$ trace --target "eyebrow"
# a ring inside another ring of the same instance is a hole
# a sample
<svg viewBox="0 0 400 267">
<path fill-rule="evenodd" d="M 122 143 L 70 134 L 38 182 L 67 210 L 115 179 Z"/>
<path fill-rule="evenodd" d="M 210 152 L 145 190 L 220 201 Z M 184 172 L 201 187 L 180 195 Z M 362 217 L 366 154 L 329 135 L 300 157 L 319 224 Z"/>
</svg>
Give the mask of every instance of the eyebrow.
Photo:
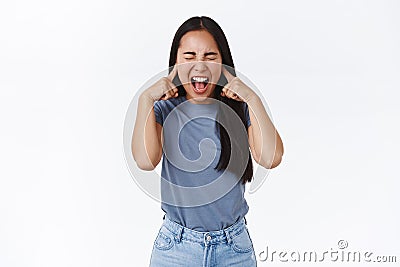
<svg viewBox="0 0 400 267">
<path fill-rule="evenodd" d="M 214 55 L 218 55 L 218 53 L 214 52 L 208 52 L 204 53 L 205 58 L 207 56 Z M 182 54 L 187 54 L 195 56 L 197 54 L 194 52 L 185 52 Z"/>
</svg>

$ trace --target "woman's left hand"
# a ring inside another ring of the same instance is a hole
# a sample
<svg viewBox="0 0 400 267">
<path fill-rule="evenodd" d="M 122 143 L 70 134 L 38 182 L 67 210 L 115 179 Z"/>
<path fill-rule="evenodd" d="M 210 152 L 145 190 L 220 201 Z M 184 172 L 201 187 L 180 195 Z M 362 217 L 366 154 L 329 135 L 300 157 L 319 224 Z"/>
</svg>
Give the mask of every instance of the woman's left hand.
<svg viewBox="0 0 400 267">
<path fill-rule="evenodd" d="M 237 101 L 248 102 L 251 97 L 256 93 L 237 77 L 233 76 L 223 65 L 222 73 L 226 76 L 228 82 L 222 90 L 221 95 L 222 96 L 227 97 L 233 99 Z"/>
</svg>

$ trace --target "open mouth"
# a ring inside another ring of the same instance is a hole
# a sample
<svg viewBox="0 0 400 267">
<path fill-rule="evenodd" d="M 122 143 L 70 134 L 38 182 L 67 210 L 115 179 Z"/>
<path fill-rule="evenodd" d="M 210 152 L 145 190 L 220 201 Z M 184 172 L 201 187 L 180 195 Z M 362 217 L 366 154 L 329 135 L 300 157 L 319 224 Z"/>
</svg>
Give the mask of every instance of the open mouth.
<svg viewBox="0 0 400 267">
<path fill-rule="evenodd" d="M 193 88 L 196 93 L 204 93 L 207 89 L 209 81 L 208 77 L 199 76 L 195 76 L 191 78 L 191 83 Z"/>
</svg>

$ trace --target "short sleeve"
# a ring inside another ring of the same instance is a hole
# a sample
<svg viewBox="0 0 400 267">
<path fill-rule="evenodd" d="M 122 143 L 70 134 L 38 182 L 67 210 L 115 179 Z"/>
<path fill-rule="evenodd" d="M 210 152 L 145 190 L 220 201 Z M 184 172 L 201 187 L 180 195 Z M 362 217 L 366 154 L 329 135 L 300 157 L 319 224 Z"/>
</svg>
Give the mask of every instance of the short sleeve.
<svg viewBox="0 0 400 267">
<path fill-rule="evenodd" d="M 244 113 L 247 126 L 248 128 L 251 124 L 251 122 L 249 112 L 247 103 L 244 102 Z"/>
<path fill-rule="evenodd" d="M 163 116 L 162 112 L 161 105 L 160 101 L 155 101 L 154 106 L 153 104 L 154 110 L 156 121 L 157 122 L 162 125 L 163 125 L 164 119 L 163 121 Z"/>
</svg>

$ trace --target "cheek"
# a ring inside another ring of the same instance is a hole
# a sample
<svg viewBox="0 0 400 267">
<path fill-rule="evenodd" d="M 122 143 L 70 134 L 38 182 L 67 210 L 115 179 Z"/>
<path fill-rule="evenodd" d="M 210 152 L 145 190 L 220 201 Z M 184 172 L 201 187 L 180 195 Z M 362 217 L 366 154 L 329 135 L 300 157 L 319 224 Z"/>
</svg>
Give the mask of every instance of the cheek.
<svg viewBox="0 0 400 267">
<path fill-rule="evenodd" d="M 183 63 L 183 59 L 181 57 L 177 57 L 176 62 L 178 64 L 179 64 Z"/>
<path fill-rule="evenodd" d="M 184 65 L 178 65 L 177 70 L 178 75 L 180 80 L 183 84 L 188 82 L 189 78 L 189 70 L 187 66 L 185 65 L 187 64 L 182 64 Z"/>
<path fill-rule="evenodd" d="M 210 69 L 212 75 L 212 79 L 215 84 L 219 79 L 221 75 L 222 71 L 222 65 L 217 65 Z"/>
<path fill-rule="evenodd" d="M 187 82 L 188 84 L 189 70 L 190 65 L 186 63 L 184 58 L 178 56 L 176 60 L 177 74 L 181 83 L 186 87 Z"/>
</svg>

